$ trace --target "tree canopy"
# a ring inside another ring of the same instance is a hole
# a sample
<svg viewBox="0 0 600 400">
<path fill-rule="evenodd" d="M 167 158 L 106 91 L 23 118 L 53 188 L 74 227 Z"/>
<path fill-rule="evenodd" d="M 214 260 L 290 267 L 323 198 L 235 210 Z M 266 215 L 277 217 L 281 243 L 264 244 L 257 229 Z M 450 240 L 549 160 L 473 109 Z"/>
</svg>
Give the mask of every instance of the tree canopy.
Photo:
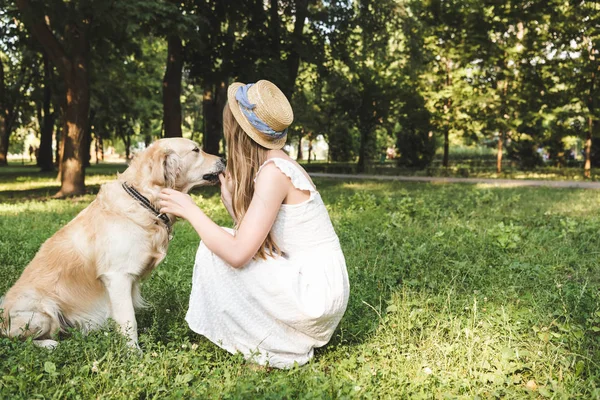
<svg viewBox="0 0 600 400">
<path fill-rule="evenodd" d="M 546 162 L 563 166 L 579 158 L 587 176 L 598 157 L 596 149 L 600 111 L 597 103 L 600 37 L 600 5 L 597 1 L 581 0 L 558 1 L 434 0 L 352 0 L 188 1 L 180 3 L 162 0 L 115 2 L 92 0 L 81 2 L 25 0 L 0 1 L 0 165 L 6 165 L 10 143 L 20 138 L 19 132 L 34 131 L 39 138 L 38 166 L 45 171 L 57 166 L 62 180 L 61 195 L 81 194 L 90 152 L 102 151 L 104 143 L 122 143 L 128 157 L 131 149 L 159 137 L 186 136 L 202 142 L 206 151 L 223 154 L 221 113 L 226 101 L 226 86 L 235 81 L 250 82 L 266 78 L 277 84 L 291 100 L 297 116 L 287 142 L 302 156 L 302 143 L 322 136 L 328 143 L 328 160 L 357 162 L 361 172 L 387 148 L 395 147 L 397 164 L 422 168 L 431 163 L 438 148 L 447 167 L 455 144 L 487 146 L 496 149 L 498 172 L 506 156 L 526 169 Z"/>
</svg>

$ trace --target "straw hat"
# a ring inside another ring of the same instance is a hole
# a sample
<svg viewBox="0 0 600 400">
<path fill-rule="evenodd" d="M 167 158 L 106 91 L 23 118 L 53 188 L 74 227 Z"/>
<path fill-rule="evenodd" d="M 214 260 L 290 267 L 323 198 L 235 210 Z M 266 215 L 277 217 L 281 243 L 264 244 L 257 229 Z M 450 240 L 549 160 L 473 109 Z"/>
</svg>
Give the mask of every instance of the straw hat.
<svg viewBox="0 0 600 400">
<path fill-rule="evenodd" d="M 266 80 L 260 80 L 250 87 L 247 91 L 247 96 L 249 103 L 256 105 L 251 111 L 263 122 L 270 127 L 273 131 L 280 132 L 284 131 L 293 122 L 293 111 L 289 102 L 285 96 L 277 86 L 271 82 Z M 236 95 L 240 87 L 245 86 L 243 83 L 235 82 L 228 87 L 228 104 L 236 120 L 244 131 L 256 142 L 262 146 L 269 149 L 280 149 L 285 145 L 287 134 L 279 138 L 274 137 L 257 129 L 248 119 L 242 110 L 238 101 Z"/>
</svg>

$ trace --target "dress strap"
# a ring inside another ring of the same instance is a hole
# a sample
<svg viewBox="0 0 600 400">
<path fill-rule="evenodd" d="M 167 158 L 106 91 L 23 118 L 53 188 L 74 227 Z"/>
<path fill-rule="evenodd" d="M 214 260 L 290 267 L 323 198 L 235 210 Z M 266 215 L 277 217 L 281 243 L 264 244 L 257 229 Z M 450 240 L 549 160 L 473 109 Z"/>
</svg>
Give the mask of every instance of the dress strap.
<svg viewBox="0 0 600 400">
<path fill-rule="evenodd" d="M 312 194 L 317 192 L 317 191 L 314 185 L 306 175 L 292 162 L 288 160 L 281 158 L 270 158 L 265 161 L 260 167 L 254 179 L 255 183 L 258 176 L 265 165 L 272 162 L 274 164 L 287 176 L 289 177 L 293 185 L 298 189 L 311 192 L 311 197 L 312 199 Z"/>
</svg>

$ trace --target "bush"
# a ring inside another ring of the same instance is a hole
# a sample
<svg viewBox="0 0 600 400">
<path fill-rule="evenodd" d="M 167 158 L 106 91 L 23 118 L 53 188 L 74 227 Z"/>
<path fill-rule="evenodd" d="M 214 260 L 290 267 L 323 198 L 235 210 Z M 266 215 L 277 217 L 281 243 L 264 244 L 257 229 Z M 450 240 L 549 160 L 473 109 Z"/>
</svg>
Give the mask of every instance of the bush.
<svg viewBox="0 0 600 400">
<path fill-rule="evenodd" d="M 510 146 L 507 146 L 507 156 L 510 160 L 515 161 L 520 168 L 528 170 L 540 166 L 544 165 L 544 161 L 538 152 L 538 145 L 534 142 L 530 140 L 523 140 L 519 141 L 513 141 Z"/>
<path fill-rule="evenodd" d="M 343 162 L 354 160 L 357 154 L 358 148 L 358 141 L 356 132 L 343 124 L 334 126 L 328 135 L 329 151 L 329 156 L 332 161 Z"/>
</svg>

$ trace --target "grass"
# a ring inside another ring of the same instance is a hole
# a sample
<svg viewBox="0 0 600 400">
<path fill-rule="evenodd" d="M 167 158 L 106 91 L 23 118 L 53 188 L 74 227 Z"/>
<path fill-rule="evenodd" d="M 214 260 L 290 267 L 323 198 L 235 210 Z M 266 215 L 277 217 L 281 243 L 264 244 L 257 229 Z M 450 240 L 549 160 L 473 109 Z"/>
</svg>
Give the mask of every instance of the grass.
<svg viewBox="0 0 600 400">
<path fill-rule="evenodd" d="M 387 160 L 383 163 L 372 161 L 367 164 L 365 174 L 414 176 L 478 178 L 499 179 L 542 180 L 551 180 L 596 181 L 600 180 L 600 175 L 595 167 L 591 171 L 590 179 L 584 178 L 583 161 L 570 161 L 568 166 L 559 167 L 550 163 L 527 169 L 520 168 L 518 163 L 505 156 L 503 160 L 502 172 L 497 174 L 496 165 L 496 150 L 486 147 L 469 148 L 465 147 L 457 147 L 450 151 L 449 167 L 443 167 L 441 153 L 437 154 L 429 166 L 420 168 L 413 167 L 399 166 L 395 160 Z M 315 161 L 309 162 L 305 160 L 301 163 L 310 172 L 340 173 L 351 174 L 357 173 L 357 162 L 337 162 Z"/>
<path fill-rule="evenodd" d="M 474 185 L 445 185 L 317 180 L 346 256 L 351 285 L 349 308 L 330 344 L 317 351 L 315 359 L 307 365 L 287 371 L 254 368 L 190 331 L 184 320 L 198 238 L 188 224 L 178 222 L 167 258 L 144 284 L 143 293 L 151 307 L 138 313 L 142 356 L 130 353 L 112 326 L 84 337 L 75 331 L 53 351 L 37 348 L 29 342 L 0 338 L 0 398 L 469 398 L 600 398 L 600 236 L 600 191 L 538 188 L 492 188 Z M 43 242 L 93 200 L 93 194 L 65 201 L 46 198 L 58 188 L 51 176 L 30 174 L 30 170 L 0 170 L 0 294 L 9 288 Z M 229 224 L 215 188 L 194 192 L 198 204 L 220 224 Z M 112 169 L 91 169 L 94 186 L 111 178 Z"/>
<path fill-rule="evenodd" d="M 600 175 L 597 168 L 592 169 L 590 179 L 585 179 L 583 168 L 573 167 L 554 167 L 550 166 L 538 167 L 527 170 L 521 169 L 508 163 L 504 165 L 501 173 L 497 173 L 495 164 L 482 165 L 475 162 L 468 161 L 452 162 L 448 168 L 441 166 L 441 163 L 435 163 L 425 168 L 418 168 L 400 167 L 394 162 L 389 160 L 382 164 L 374 163 L 367 166 L 365 173 L 379 175 L 447 177 L 474 178 L 532 180 L 549 180 L 594 181 L 600 180 Z M 305 160 L 302 164 L 307 171 L 314 172 L 353 174 L 357 174 L 357 164 L 344 162 L 315 162 L 307 163 Z"/>
</svg>

